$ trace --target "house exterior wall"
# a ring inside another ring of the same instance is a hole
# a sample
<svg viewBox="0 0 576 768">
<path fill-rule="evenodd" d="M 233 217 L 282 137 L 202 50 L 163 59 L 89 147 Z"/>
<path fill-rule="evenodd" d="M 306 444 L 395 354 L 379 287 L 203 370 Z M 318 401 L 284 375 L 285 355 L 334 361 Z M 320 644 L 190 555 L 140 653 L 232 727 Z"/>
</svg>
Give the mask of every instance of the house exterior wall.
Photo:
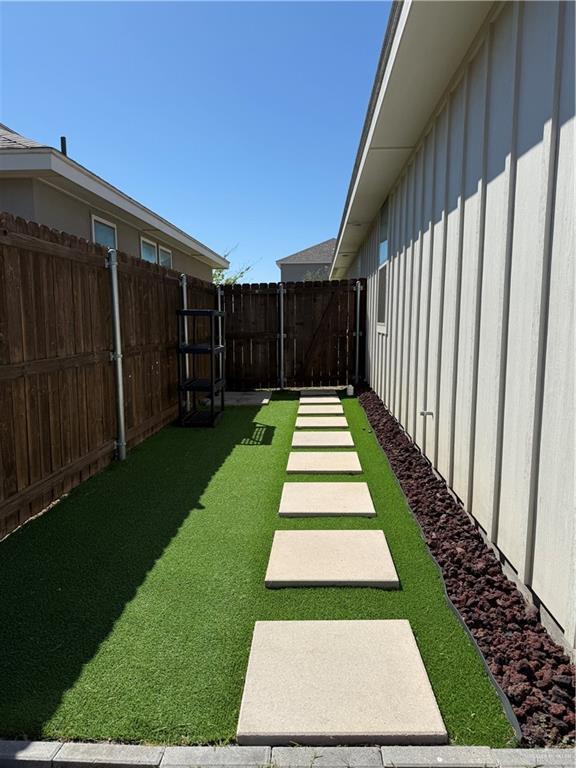
<svg viewBox="0 0 576 768">
<path fill-rule="evenodd" d="M 574 366 L 574 132 L 574 3 L 552 2 L 506 3 L 480 36 L 389 195 L 389 252 L 384 322 L 378 324 L 378 267 L 379 221 L 375 221 L 349 274 L 368 278 L 367 370 L 370 384 L 460 498 L 468 510 L 563 631 L 568 644 L 575 645 Z"/>
<path fill-rule="evenodd" d="M 34 220 L 34 182 L 32 179 L 20 178 L 4 179 L 0 180 L 0 210 L 18 215 L 27 220 Z"/>
<path fill-rule="evenodd" d="M 329 276 L 330 264 L 322 264 L 307 263 L 303 264 L 285 264 L 280 266 L 281 278 L 281 282 L 300 282 L 308 279 L 319 280 L 327 280 Z"/>
<path fill-rule="evenodd" d="M 140 236 L 144 237 L 168 248 L 172 251 L 172 263 L 174 269 L 207 281 L 212 281 L 212 267 L 173 247 L 155 235 L 140 230 L 127 224 L 120 218 L 114 216 L 37 179 L 3 179 L 0 185 L 0 210 L 17 215 L 40 224 L 90 240 L 92 239 L 92 215 L 100 217 L 116 225 L 118 249 L 136 257 L 140 256 Z"/>
</svg>

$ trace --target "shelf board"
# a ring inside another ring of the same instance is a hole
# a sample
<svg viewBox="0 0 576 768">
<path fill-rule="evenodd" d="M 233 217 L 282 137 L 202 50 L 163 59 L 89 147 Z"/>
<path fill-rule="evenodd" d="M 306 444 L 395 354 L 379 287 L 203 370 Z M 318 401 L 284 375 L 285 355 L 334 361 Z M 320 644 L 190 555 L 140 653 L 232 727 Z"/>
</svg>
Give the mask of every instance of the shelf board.
<svg viewBox="0 0 576 768">
<path fill-rule="evenodd" d="M 189 379 L 180 384 L 179 387 L 180 391 L 198 391 L 211 392 L 211 379 L 207 378 L 197 378 L 195 379 Z M 220 378 L 215 380 L 214 384 L 215 392 L 219 392 L 225 385 L 225 378 Z"/>
</svg>

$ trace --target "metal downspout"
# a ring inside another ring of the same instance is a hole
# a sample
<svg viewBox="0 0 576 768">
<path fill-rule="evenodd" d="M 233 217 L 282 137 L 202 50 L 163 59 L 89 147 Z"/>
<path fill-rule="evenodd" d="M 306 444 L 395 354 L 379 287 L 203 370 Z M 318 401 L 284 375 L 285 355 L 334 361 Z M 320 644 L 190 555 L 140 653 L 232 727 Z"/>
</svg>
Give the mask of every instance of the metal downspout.
<svg viewBox="0 0 576 768">
<path fill-rule="evenodd" d="M 357 386 L 359 382 L 359 370 L 360 350 L 360 346 L 362 334 L 360 328 L 361 291 L 362 287 L 361 281 L 357 280 L 355 285 L 356 301 L 356 316 L 355 321 L 356 329 L 355 338 L 356 336 L 355 353 L 355 373 L 354 382 Z"/>
<path fill-rule="evenodd" d="M 120 462 L 126 459 L 126 438 L 123 371 L 119 295 L 117 250 L 112 248 L 108 250 L 107 266 L 110 271 L 112 307 L 113 339 L 113 351 L 111 355 L 115 370 L 116 406 L 117 424 L 116 457 Z"/>
<path fill-rule="evenodd" d="M 278 358 L 279 364 L 279 388 L 283 390 L 285 381 L 284 372 L 284 293 L 285 291 L 283 283 L 278 283 L 279 309 L 279 332 L 278 336 L 279 340 L 279 354 Z"/>
</svg>

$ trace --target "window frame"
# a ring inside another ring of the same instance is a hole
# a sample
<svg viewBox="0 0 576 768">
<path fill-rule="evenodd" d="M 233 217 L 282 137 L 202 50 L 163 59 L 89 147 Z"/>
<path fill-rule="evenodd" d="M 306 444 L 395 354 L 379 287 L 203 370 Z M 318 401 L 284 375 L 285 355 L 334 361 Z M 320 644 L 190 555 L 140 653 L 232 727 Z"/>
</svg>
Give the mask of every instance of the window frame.
<svg viewBox="0 0 576 768">
<path fill-rule="evenodd" d="M 140 236 L 140 259 L 148 263 L 152 263 L 158 265 L 159 263 L 159 258 L 158 245 L 156 242 L 149 239 L 143 236 Z M 155 252 L 155 261 L 151 261 L 143 257 L 143 251 L 142 247 L 143 243 L 154 246 Z"/>
<path fill-rule="evenodd" d="M 391 261 L 389 229 L 390 220 L 389 217 L 389 198 L 386 199 L 380 209 L 378 225 L 378 266 L 377 275 L 378 283 L 376 312 L 377 332 L 387 336 L 387 319 L 386 321 L 388 307 L 389 279 L 388 268 Z M 385 280 L 384 292 L 383 311 L 384 319 L 380 320 L 381 300 L 381 279 Z M 381 262 L 381 247 L 384 242 L 386 243 L 386 259 Z M 386 216 L 385 239 L 382 239 L 383 219 L 384 215 Z M 385 277 L 381 274 L 383 270 L 386 270 Z"/>
<path fill-rule="evenodd" d="M 158 243 L 157 252 L 158 264 L 166 268 L 172 269 L 173 261 L 173 254 L 171 249 Z M 163 251 L 167 254 L 169 254 L 169 265 L 162 264 L 160 258 L 160 252 Z"/>
<path fill-rule="evenodd" d="M 116 224 L 101 217 L 95 214 L 91 214 L 91 226 L 92 242 L 100 245 L 103 247 L 110 247 L 103 244 L 97 242 L 95 234 L 95 225 L 97 222 L 106 226 L 110 227 L 114 232 L 114 239 L 115 243 L 114 248 L 116 251 L 118 248 L 118 235 L 117 228 Z"/>
<path fill-rule="evenodd" d="M 389 198 L 386 199 L 380 209 L 378 225 L 378 264 L 379 268 L 390 260 L 390 256 L 389 245 L 390 241 L 389 234 Z M 381 259 L 381 247 L 384 242 L 386 243 L 386 258 L 383 262 Z M 382 239 L 383 218 L 385 213 L 386 219 L 386 228 L 385 239 Z"/>
<path fill-rule="evenodd" d="M 389 281 L 388 268 L 390 260 L 388 259 L 379 266 L 377 274 L 378 283 L 377 300 L 377 310 L 376 314 L 377 326 L 377 332 L 382 334 L 387 335 L 387 322 L 386 317 L 388 301 L 388 285 Z M 386 269 L 385 281 L 384 304 L 384 309 L 385 319 L 380 321 L 380 282 L 382 278 L 381 272 Z"/>
</svg>

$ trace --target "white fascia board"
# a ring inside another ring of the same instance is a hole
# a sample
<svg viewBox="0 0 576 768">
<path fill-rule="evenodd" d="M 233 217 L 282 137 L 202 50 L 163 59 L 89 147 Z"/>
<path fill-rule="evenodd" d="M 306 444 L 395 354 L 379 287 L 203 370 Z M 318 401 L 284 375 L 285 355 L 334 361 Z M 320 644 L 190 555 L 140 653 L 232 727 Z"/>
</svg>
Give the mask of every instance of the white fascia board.
<svg viewBox="0 0 576 768">
<path fill-rule="evenodd" d="M 50 150 L 40 148 L 32 150 L 28 149 L 12 150 L 13 149 L 0 151 L 0 171 L 6 174 L 14 177 L 21 176 L 28 176 L 34 173 L 40 175 L 48 175 L 51 171 L 51 165 Z"/>
<path fill-rule="evenodd" d="M 405 164 L 410 158 L 461 63 L 495 3 L 473 0 L 464 2 L 404 0 L 386 66 L 347 207 L 344 213 L 341 229 L 330 274 L 331 278 L 346 268 L 341 257 L 345 253 L 354 256 L 366 235 L 369 227 Z M 377 193 L 374 168 L 378 168 L 382 180 Z"/>
<path fill-rule="evenodd" d="M 0 172 L 13 175 L 29 175 L 33 173 L 42 176 L 50 176 L 52 183 L 55 183 L 54 174 L 102 199 L 112 206 L 137 219 L 149 228 L 162 233 L 182 246 L 184 250 L 213 268 L 228 269 L 229 261 L 122 192 L 69 158 L 50 148 L 19 150 L 1 150 L 0 155 Z"/>
<path fill-rule="evenodd" d="M 328 278 L 333 280 L 335 271 L 343 268 L 347 269 L 353 261 L 345 265 L 341 263 L 341 246 L 349 224 L 352 209 L 356 196 L 374 133 L 375 128 L 380 112 L 386 89 L 397 53 L 400 41 L 413 0 L 404 0 L 392 44 L 391 50 L 383 77 L 374 111 L 372 115 L 371 122 L 356 175 L 348 206 L 344 214 L 344 221 L 336 247 L 334 257 Z"/>
</svg>

